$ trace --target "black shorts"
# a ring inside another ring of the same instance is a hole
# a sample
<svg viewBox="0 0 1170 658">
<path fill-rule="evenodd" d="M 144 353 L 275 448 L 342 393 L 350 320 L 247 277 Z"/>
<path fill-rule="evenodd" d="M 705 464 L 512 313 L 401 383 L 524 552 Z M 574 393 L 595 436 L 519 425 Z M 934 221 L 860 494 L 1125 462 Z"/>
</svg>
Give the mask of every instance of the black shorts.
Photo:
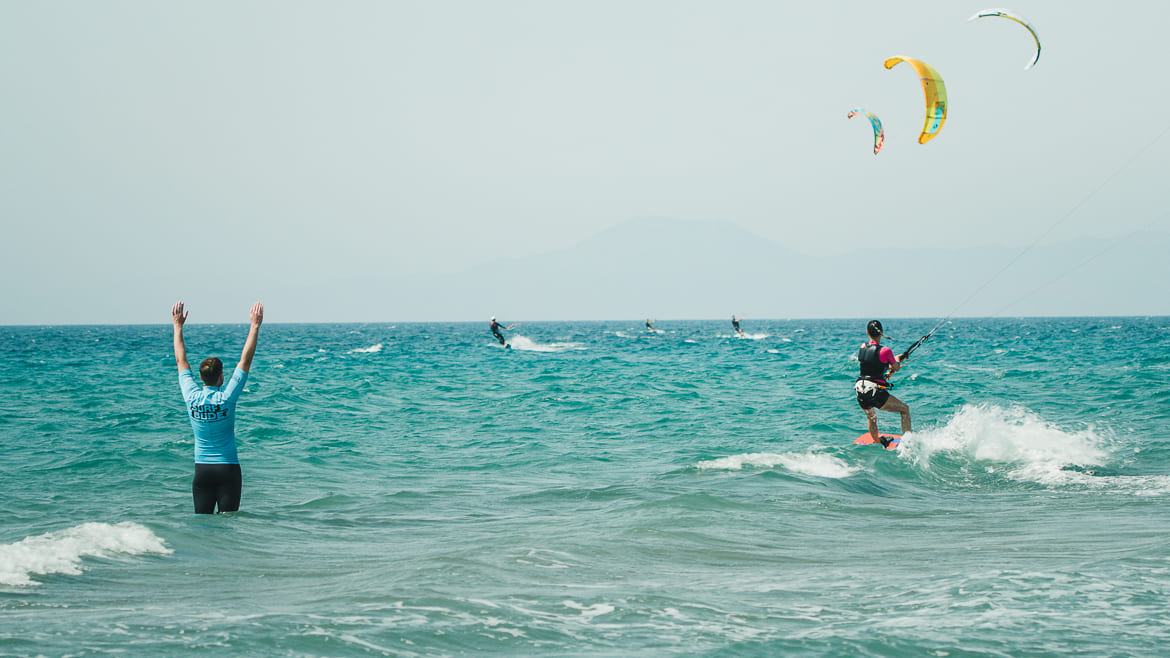
<svg viewBox="0 0 1170 658">
<path fill-rule="evenodd" d="M 217 504 L 219 512 L 234 512 L 239 510 L 242 487 L 242 472 L 239 464 L 196 464 L 192 487 L 195 514 L 215 514 Z"/>
<path fill-rule="evenodd" d="M 857 400 L 860 407 L 864 410 L 872 408 L 876 408 L 880 409 L 888 400 L 890 395 L 887 390 L 877 388 L 865 393 L 857 393 Z"/>
</svg>

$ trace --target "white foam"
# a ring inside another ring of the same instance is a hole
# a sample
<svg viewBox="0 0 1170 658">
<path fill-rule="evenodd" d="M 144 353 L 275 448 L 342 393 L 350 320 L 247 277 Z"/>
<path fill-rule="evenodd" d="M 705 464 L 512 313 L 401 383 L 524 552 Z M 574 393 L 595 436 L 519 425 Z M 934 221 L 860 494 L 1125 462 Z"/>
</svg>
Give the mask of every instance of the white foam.
<svg viewBox="0 0 1170 658">
<path fill-rule="evenodd" d="M 365 348 L 356 348 L 349 351 L 350 354 L 359 353 L 376 353 L 380 352 L 383 348 L 383 343 L 379 343 Z"/>
<path fill-rule="evenodd" d="M 755 334 L 746 332 L 743 334 L 734 333 L 730 334 L 717 334 L 717 337 L 722 338 L 728 338 L 740 340 L 758 340 L 769 337 L 772 334 L 762 333 Z"/>
<path fill-rule="evenodd" d="M 164 555 L 174 552 L 145 526 L 131 522 L 112 524 L 90 522 L 64 530 L 26 538 L 16 543 L 0 546 L 0 585 L 23 586 L 38 584 L 31 576 L 56 574 L 79 575 L 82 571 L 82 559 L 88 557 L 106 558 L 121 555 L 157 554 Z"/>
<path fill-rule="evenodd" d="M 1164 496 L 1170 493 L 1170 476 L 1124 476 L 1120 475 L 1110 476 L 1100 476 L 1087 472 L 1061 470 L 1056 472 L 1044 474 L 1044 484 L 1072 487 L 1088 488 L 1141 497 L 1154 496 Z"/>
<path fill-rule="evenodd" d="M 579 343 L 567 342 L 548 343 L 546 344 L 538 343 L 526 337 L 517 335 L 510 338 L 508 342 L 514 350 L 541 352 L 562 352 L 588 349 Z"/>
<path fill-rule="evenodd" d="M 556 569 L 567 569 L 573 566 L 568 560 L 570 556 L 566 553 L 544 549 L 530 549 L 525 556 L 516 560 L 519 563 L 532 565 L 539 568 Z"/>
<path fill-rule="evenodd" d="M 1009 477 L 1046 484 L 1055 484 L 1069 480 L 1067 466 L 1089 467 L 1102 465 L 1108 456 L 1102 437 L 1091 430 L 1066 431 L 1049 424 L 1032 412 L 1018 408 L 1006 409 L 989 405 L 966 405 L 941 428 L 908 434 L 899 452 L 922 465 L 928 466 L 932 456 L 939 453 L 959 453 L 974 461 L 982 463 L 989 472 L 994 472 L 999 464 L 1005 466 Z"/>
<path fill-rule="evenodd" d="M 772 468 L 780 466 L 789 471 L 819 477 L 841 479 L 856 473 L 858 469 L 850 466 L 842 460 L 832 455 L 808 452 L 783 454 L 771 453 L 751 453 L 729 456 L 697 463 L 696 467 L 701 469 L 722 470 L 740 470 L 745 467 Z"/>
<path fill-rule="evenodd" d="M 565 607 L 580 611 L 583 618 L 590 620 L 598 616 L 608 614 L 614 612 L 616 608 L 610 604 L 600 603 L 589 606 L 585 606 L 572 600 L 566 600 L 562 602 Z"/>
</svg>

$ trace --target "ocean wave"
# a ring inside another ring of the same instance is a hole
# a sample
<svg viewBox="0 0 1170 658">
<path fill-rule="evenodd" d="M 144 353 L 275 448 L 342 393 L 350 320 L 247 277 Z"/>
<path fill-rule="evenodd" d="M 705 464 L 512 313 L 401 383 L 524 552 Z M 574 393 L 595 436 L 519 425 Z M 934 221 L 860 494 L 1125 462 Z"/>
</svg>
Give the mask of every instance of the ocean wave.
<svg viewBox="0 0 1170 658">
<path fill-rule="evenodd" d="M 1022 408 L 1004 408 L 992 405 L 965 405 L 941 428 L 907 434 L 899 451 L 902 456 L 929 470 L 931 460 L 937 456 L 958 454 L 966 459 L 980 464 L 987 473 L 1002 471 L 1005 476 L 1015 480 L 1046 485 L 1061 485 L 1077 479 L 1078 472 L 1067 470 L 1071 467 L 1090 467 L 1104 465 L 1109 455 L 1106 437 L 1091 429 L 1064 430 L 1044 420 L 1037 414 Z"/>
<path fill-rule="evenodd" d="M 78 575 L 82 572 L 82 560 L 87 557 L 106 558 L 118 555 L 169 554 L 174 552 L 165 546 L 163 541 L 146 527 L 132 522 L 113 524 L 89 522 L 64 530 L 28 537 L 16 543 L 0 546 L 0 585 L 25 586 L 38 584 L 32 577 L 55 574 Z"/>
<path fill-rule="evenodd" d="M 379 343 L 365 348 L 357 348 L 353 349 L 348 352 L 349 354 L 370 353 L 378 353 L 382 351 L 383 347 L 383 343 Z"/>
<path fill-rule="evenodd" d="M 832 455 L 809 452 L 803 453 L 751 453 L 736 455 L 699 462 L 694 467 L 705 470 L 741 470 L 745 467 L 766 468 L 782 467 L 791 472 L 820 477 L 837 479 L 844 478 L 856 473 L 859 469 Z"/>
</svg>

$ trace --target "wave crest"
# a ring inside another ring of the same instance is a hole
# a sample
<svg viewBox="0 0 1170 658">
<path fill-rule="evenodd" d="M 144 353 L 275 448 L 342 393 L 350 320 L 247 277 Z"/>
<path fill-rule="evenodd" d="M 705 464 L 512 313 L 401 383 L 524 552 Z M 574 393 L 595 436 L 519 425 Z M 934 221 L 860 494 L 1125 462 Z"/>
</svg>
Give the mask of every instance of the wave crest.
<svg viewBox="0 0 1170 658">
<path fill-rule="evenodd" d="M 160 538 L 144 526 L 131 522 L 112 524 L 89 522 L 64 530 L 28 537 L 12 544 L 0 546 L 0 585 L 23 586 L 38 584 L 31 576 L 56 574 L 79 575 L 82 571 L 82 559 L 88 557 L 104 558 L 119 555 L 159 554 L 164 555 L 173 553 Z"/>
<path fill-rule="evenodd" d="M 745 467 L 772 468 L 779 466 L 789 471 L 812 476 L 837 479 L 844 478 L 856 473 L 859 469 L 851 466 L 839 458 L 826 454 L 807 452 L 805 453 L 749 453 L 724 457 L 697 463 L 696 468 L 707 470 L 741 470 Z"/>
<path fill-rule="evenodd" d="M 921 466 L 928 467 L 933 456 L 944 453 L 958 453 L 973 461 L 982 463 L 989 472 L 994 472 L 997 464 L 1009 467 L 1008 477 L 1045 484 L 1058 484 L 1068 480 L 1067 467 L 1089 467 L 1103 465 L 1108 456 L 1104 438 L 1091 430 L 1065 431 L 1047 422 L 1034 413 L 1020 408 L 1006 409 L 991 405 L 965 405 L 942 428 L 909 434 L 904 441 L 900 452 Z"/>
</svg>

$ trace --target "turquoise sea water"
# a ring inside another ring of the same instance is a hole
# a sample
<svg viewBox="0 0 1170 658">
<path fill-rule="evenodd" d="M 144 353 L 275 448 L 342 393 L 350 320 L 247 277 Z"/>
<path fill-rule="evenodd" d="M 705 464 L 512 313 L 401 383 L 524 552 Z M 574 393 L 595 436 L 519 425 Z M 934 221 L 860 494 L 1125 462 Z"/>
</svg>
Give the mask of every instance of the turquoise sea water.
<svg viewBox="0 0 1170 658">
<path fill-rule="evenodd" d="M 1163 655 L 1170 644 L 1170 413 L 1170 318 L 957 319 L 941 329 L 896 378 L 896 394 L 911 405 L 916 429 L 896 452 L 850 444 L 866 427 L 851 390 L 865 321 L 744 321 L 749 338 L 733 338 L 729 321 L 657 322 L 662 334 L 647 334 L 639 322 L 524 323 L 511 332 L 512 351 L 495 346 L 485 324 L 266 325 L 236 423 L 245 482 L 241 512 L 198 517 L 191 512 L 192 438 L 177 385 L 169 325 L 114 327 L 0 327 L 0 492 L 0 655 L 49 655 L 609 655 L 882 656 Z M 238 357 L 247 327 L 188 325 L 191 361 L 218 354 L 230 368 Z M 930 329 L 934 320 L 885 320 L 896 350 Z M 896 430 L 897 415 L 881 414 L 882 429 Z"/>
</svg>

